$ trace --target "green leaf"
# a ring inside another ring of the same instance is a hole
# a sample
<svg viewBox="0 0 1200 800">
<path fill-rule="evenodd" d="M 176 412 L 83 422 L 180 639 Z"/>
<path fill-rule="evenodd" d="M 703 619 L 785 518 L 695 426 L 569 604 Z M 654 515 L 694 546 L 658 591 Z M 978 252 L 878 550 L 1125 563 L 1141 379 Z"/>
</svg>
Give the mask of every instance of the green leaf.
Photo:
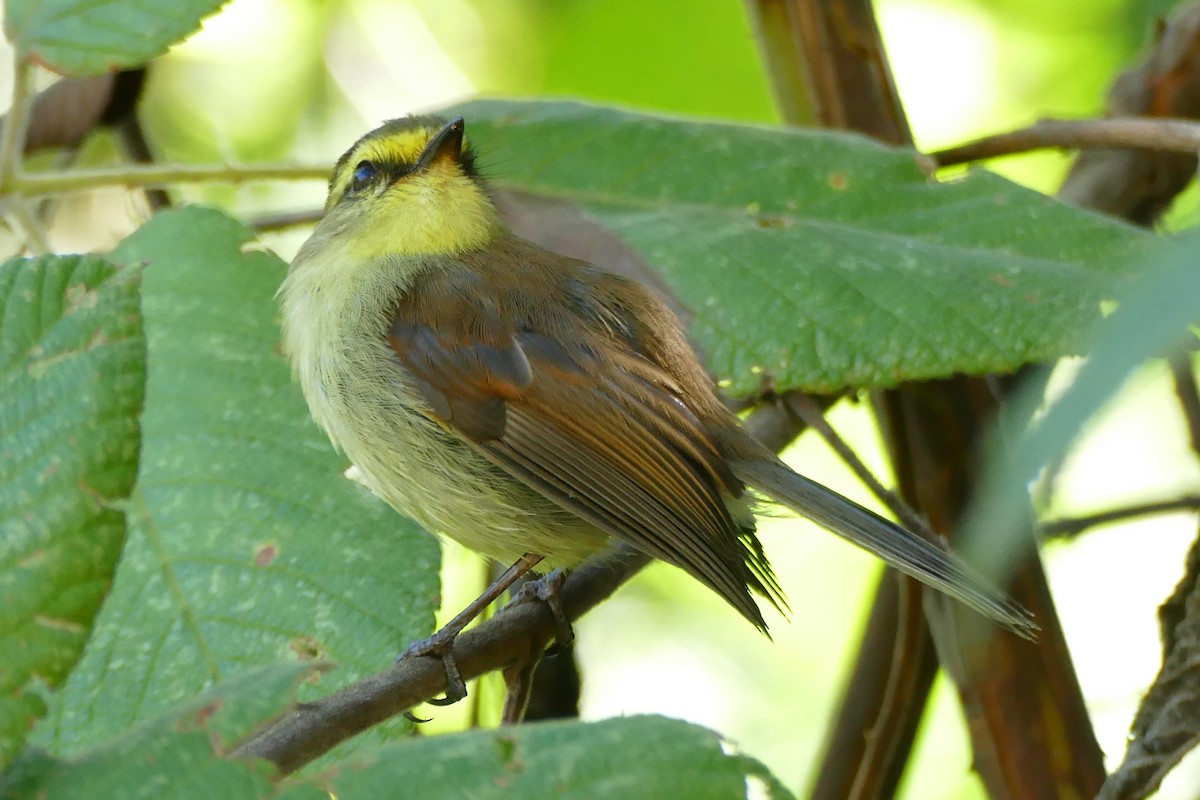
<svg viewBox="0 0 1200 800">
<path fill-rule="evenodd" d="M 288 659 L 326 658 L 341 666 L 320 687 L 322 693 L 389 664 L 399 650 L 432 629 L 439 559 L 437 541 L 342 475 L 347 465 L 313 423 L 278 346 L 279 333 L 274 295 L 286 268 L 274 255 L 246 249 L 251 233 L 239 223 L 213 210 L 191 208 L 158 215 L 111 253 L 120 262 L 146 262 L 143 292 L 149 359 L 142 467 L 131 507 L 129 543 L 86 656 L 64 689 L 62 702 L 40 740 L 56 753 L 73 752 L 101 741 L 172 704 L 253 665 Z"/>
<path fill-rule="evenodd" d="M 1062 204 L 982 171 L 946 184 L 929 179 L 914 151 L 888 147 L 856 135 L 668 119 L 576 104 L 479 101 L 458 107 L 484 170 L 498 187 L 576 202 L 635 246 L 664 277 L 694 315 L 692 330 L 712 369 L 735 395 L 756 392 L 764 385 L 826 392 L 848 387 L 880 387 L 952 374 L 1004 371 L 1076 351 L 1083 331 L 1119 283 L 1132 254 L 1144 249 L 1154 237 L 1130 227 Z"/>
<path fill-rule="evenodd" d="M 143 64 L 199 29 L 201 20 L 221 7 L 226 0 L 175 0 L 149 3 L 138 0 L 5 0 L 5 27 L 7 36 L 22 56 L 64 75 L 96 75 Z"/>
<path fill-rule="evenodd" d="M 260 798 L 324 798 L 328 796 L 313 787 L 297 786 L 281 792 L 272 782 L 271 768 L 263 762 L 236 761 L 221 758 L 259 724 L 282 713 L 291 703 L 297 681 L 312 670 L 304 665 L 286 664 L 253 671 L 220 685 L 196 699 L 176 707 L 121 736 L 66 762 L 38 753 L 27 754 L 0 782 L 0 800 L 23 800 L 36 796 L 64 800 L 100 798 L 187 798 L 191 800 L 256 800 Z"/>
<path fill-rule="evenodd" d="M 792 797 L 760 763 L 746 756 L 726 754 L 718 735 L 693 725 L 660 717 L 642 716 L 587 723 L 574 721 L 532 724 L 487 731 L 478 730 L 449 736 L 416 739 L 383 747 L 368 760 L 355 759 L 331 771 L 323 781 L 340 800 L 394 797 L 406 787 L 420 786 L 422 796 L 480 800 L 518 798 L 575 798 L 591 800 L 660 800 L 664 798 L 687 798 L 691 800 L 733 800 L 747 797 L 747 778 L 763 787 L 762 797 L 788 798 Z"/>
<path fill-rule="evenodd" d="M 131 493 L 138 466 L 139 430 L 147 359 L 139 305 L 139 270 L 117 268 L 94 257 L 49 257 L 32 260 L 13 259 L 0 266 L 0 673 L 0 770 L 17 754 L 31 725 L 46 710 L 41 692 L 60 683 L 77 662 L 108 586 L 126 535 L 126 518 L 118 504 Z"/>
<path fill-rule="evenodd" d="M 1117 310 L 1089 331 L 1092 342 L 1086 360 L 1067 389 L 1039 414 L 1044 395 L 1045 380 L 1032 381 L 1021 390 L 1003 421 L 1003 430 L 1021 433 L 1019 439 L 997 450 L 984 473 L 976 499 L 965 518 L 961 548 L 978 564 L 987 564 L 1001 575 L 1010 558 L 1028 538 L 1030 508 L 1028 487 L 1047 466 L 1060 464 L 1085 424 L 1109 401 L 1144 360 L 1167 354 L 1184 343 L 1195 345 L 1196 334 L 1188 328 L 1200 323 L 1200 275 L 1194 255 L 1200 245 L 1200 234 L 1194 232 L 1175 241 L 1166 240 L 1146 260 L 1143 276 L 1120 293 Z"/>
</svg>

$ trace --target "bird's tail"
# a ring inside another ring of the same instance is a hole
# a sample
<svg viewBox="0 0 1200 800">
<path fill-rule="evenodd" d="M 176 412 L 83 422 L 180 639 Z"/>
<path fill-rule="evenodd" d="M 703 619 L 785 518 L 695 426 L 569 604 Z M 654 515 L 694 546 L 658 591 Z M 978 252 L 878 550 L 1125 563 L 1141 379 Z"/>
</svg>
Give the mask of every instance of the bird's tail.
<svg viewBox="0 0 1200 800">
<path fill-rule="evenodd" d="M 1037 628 L 1030 613 L 991 584 L 957 556 L 792 470 L 777 458 L 762 458 L 732 463 L 737 477 L 777 501 L 884 560 L 887 564 L 965 604 L 1027 638 L 1032 638 Z"/>
</svg>

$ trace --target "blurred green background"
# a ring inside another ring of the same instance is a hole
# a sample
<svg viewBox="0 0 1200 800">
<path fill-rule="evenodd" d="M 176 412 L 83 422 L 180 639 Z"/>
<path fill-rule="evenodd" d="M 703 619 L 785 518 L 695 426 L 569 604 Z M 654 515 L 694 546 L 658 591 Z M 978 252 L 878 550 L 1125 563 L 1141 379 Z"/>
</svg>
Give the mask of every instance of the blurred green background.
<svg viewBox="0 0 1200 800">
<path fill-rule="evenodd" d="M 142 116 L 159 157 L 189 162 L 282 160 L 329 164 L 358 136 L 384 119 L 478 95 L 569 96 L 660 111 L 764 123 L 777 120 L 745 9 L 737 0 L 605 0 L 234 0 L 197 35 L 154 64 Z M 794 610 L 793 620 L 771 619 L 774 643 L 762 638 L 708 591 L 666 566 L 653 567 L 579 625 L 586 718 L 656 711 L 708 725 L 765 762 L 794 790 L 808 785 L 878 571 L 876 562 L 802 522 L 776 518 L 763 524 L 763 538 Z M 882 0 L 876 5 L 898 84 L 920 147 L 931 149 L 1050 117 L 1100 114 L 1109 82 L 1144 46 L 1153 21 L 1173 5 L 1165 0 Z M 1182 573 L 1182 556 L 1196 529 L 1189 516 L 1178 516 L 1099 530 L 1073 543 L 1047 547 L 1048 568 L 1100 738 L 1111 764 L 1120 758 L 1135 704 L 1159 665 L 1155 609 Z M 1125 500 L 1174 496 L 1200 480 L 1161 369 L 1146 369 L 1086 436 L 1062 479 L 1050 512 L 1061 515 L 1101 509 Z M 902 796 L 928 799 L 982 797 L 952 693 L 941 684 Z M 325 187 L 317 184 L 182 189 L 183 199 L 221 204 L 244 216 L 320 207 Z M 787 455 L 795 466 L 865 503 L 870 499 L 816 438 L 807 436 Z M 1015 180 L 1053 193 L 1069 160 L 1059 153 L 1042 153 L 992 165 Z M 831 419 L 886 479 L 873 423 L 861 407 L 844 403 Z M 455 612 L 483 579 L 480 565 L 452 549 L 448 552 L 446 607 Z M 73 201 L 84 214 L 107 209 L 114 241 L 135 218 L 131 202 L 110 193 Z M 1194 797 L 1195 765 L 1168 782 L 1160 797 Z M 436 710 L 432 731 L 466 725 L 468 709 Z M 267 243 L 289 258 L 306 233 L 271 236 Z M 484 170 L 503 173 L 503 152 L 483 153 Z M 493 685 L 472 694 L 490 704 L 499 698 Z M 90 157 L 103 158 L 108 150 L 98 143 Z"/>
</svg>

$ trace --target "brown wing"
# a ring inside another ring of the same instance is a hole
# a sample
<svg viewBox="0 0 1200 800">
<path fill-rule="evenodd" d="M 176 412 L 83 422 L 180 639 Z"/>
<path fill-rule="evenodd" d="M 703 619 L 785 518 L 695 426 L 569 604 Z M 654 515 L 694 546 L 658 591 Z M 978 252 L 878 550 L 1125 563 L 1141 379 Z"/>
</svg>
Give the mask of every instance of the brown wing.
<svg viewBox="0 0 1200 800">
<path fill-rule="evenodd" d="M 581 263 L 564 260 L 532 267 L 519 249 L 502 257 L 423 277 L 399 305 L 390 331 L 390 345 L 437 417 L 501 467 L 553 501 L 651 555 L 677 565 L 711 587 L 761 629 L 765 625 L 749 590 L 754 589 L 778 605 L 779 591 L 752 530 L 739 527 L 726 506 L 726 497 L 739 497 L 744 489 L 727 467 L 704 425 L 682 399 L 669 373 L 635 351 L 635 326 L 622 324 L 623 309 L 613 307 L 588 285 L 598 275 Z"/>
</svg>

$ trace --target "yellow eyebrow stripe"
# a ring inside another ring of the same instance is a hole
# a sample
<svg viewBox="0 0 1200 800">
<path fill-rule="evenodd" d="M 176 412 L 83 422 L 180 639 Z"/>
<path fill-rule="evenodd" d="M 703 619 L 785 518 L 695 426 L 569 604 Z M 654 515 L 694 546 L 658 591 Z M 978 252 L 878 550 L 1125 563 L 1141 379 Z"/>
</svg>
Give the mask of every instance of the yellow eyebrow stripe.
<svg viewBox="0 0 1200 800">
<path fill-rule="evenodd" d="M 339 171 L 331 182 L 330 203 L 344 195 L 356 166 L 363 161 L 371 161 L 378 164 L 389 165 L 412 164 L 416 162 L 432 136 L 440 130 L 440 126 L 423 126 L 418 128 L 400 131 L 395 131 L 360 141 L 343 160 Z M 463 150 L 468 147 L 467 138 L 463 138 Z"/>
</svg>

